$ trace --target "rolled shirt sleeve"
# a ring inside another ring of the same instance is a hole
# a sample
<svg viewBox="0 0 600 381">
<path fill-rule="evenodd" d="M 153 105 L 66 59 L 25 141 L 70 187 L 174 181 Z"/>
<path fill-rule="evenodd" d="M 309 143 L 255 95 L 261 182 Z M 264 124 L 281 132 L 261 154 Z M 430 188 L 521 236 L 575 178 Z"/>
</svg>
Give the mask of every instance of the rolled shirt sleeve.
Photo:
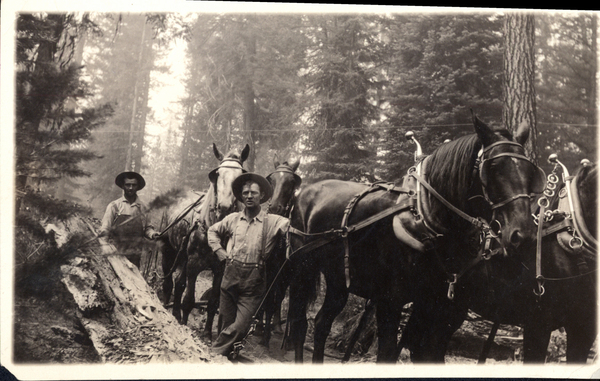
<svg viewBox="0 0 600 381">
<path fill-rule="evenodd" d="M 237 217 L 237 213 L 226 216 L 223 220 L 210 226 L 207 232 L 207 238 L 208 244 L 212 251 L 215 252 L 219 249 L 227 249 L 222 246 L 222 240 L 229 236 L 231 227 L 231 221 Z M 229 250 L 227 250 L 227 251 L 229 255 Z"/>
</svg>

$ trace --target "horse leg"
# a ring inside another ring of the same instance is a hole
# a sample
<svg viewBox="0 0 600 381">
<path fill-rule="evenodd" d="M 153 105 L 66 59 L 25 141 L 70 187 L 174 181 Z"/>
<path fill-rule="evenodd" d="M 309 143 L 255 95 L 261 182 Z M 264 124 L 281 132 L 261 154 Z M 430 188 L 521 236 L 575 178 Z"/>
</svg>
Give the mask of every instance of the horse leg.
<svg viewBox="0 0 600 381">
<path fill-rule="evenodd" d="M 548 345 L 550 340 L 552 330 L 546 327 L 543 323 L 543 319 L 531 319 L 531 321 L 524 324 L 523 337 L 523 359 L 524 363 L 544 363 L 546 358 Z"/>
<path fill-rule="evenodd" d="M 224 271 L 224 263 L 215 262 L 211 266 L 213 277 L 212 290 L 209 296 L 207 306 L 207 318 L 202 336 L 204 341 L 208 343 L 212 343 L 212 330 L 214 322 L 214 318 L 218 310 L 219 306 L 221 285 Z M 218 334 L 224 328 L 219 317 L 218 330 Z"/>
<path fill-rule="evenodd" d="M 580 363 L 586 364 L 590 350 L 596 338 L 596 334 L 591 333 L 593 329 L 583 326 L 578 326 L 572 327 L 566 327 L 567 337 L 567 363 L 571 364 Z"/>
<path fill-rule="evenodd" d="M 176 318 L 179 323 L 183 324 L 181 314 L 181 304 L 182 298 L 186 285 L 186 269 L 184 264 L 177 268 L 173 275 L 175 279 L 174 280 L 174 285 L 173 308 L 173 314 Z"/>
<path fill-rule="evenodd" d="M 591 348 L 595 340 L 597 335 L 595 298 L 589 299 L 593 303 L 585 303 L 593 305 L 587 308 L 570 312 L 565 328 L 567 335 L 567 363 L 571 364 L 578 363 L 586 363 Z"/>
<path fill-rule="evenodd" d="M 283 331 L 281 327 L 282 323 L 281 310 L 282 303 L 286 295 L 286 291 L 289 286 L 289 278 L 291 275 L 288 265 L 282 271 L 279 282 L 276 289 L 275 298 L 275 308 L 272 325 L 274 332 L 282 335 Z"/>
<path fill-rule="evenodd" d="M 411 360 L 415 363 L 444 363 L 448 345 L 454 332 L 459 328 L 466 317 L 468 310 L 466 306 L 458 300 L 450 301 L 444 296 L 439 295 L 438 299 L 432 296 L 423 298 L 414 302 L 412 314 L 407 325 L 406 330 L 410 329 L 409 338 L 411 353 Z"/>
<path fill-rule="evenodd" d="M 300 279 L 300 281 L 291 282 L 287 326 L 288 324 L 287 335 L 287 339 L 290 340 L 295 352 L 295 363 L 303 363 L 304 346 L 308 325 L 306 316 L 309 299 L 307 289 L 308 285 Z"/>
<path fill-rule="evenodd" d="M 403 303 L 396 301 L 378 301 L 376 305 L 376 311 L 378 346 L 377 363 L 395 363 L 398 358 L 398 329 L 402 311 Z"/>
<path fill-rule="evenodd" d="M 566 319 L 565 328 L 567 335 L 567 363 L 571 364 L 578 363 L 586 363 L 591 348 L 597 336 L 597 296 L 596 287 L 597 283 L 595 277 L 588 280 L 594 280 L 588 283 L 587 280 L 577 283 L 578 292 L 567 292 L 571 295 L 573 303 L 572 308 L 565 312 L 567 320 Z M 583 292 L 586 290 L 590 292 Z"/>
<path fill-rule="evenodd" d="M 266 300 L 263 308 L 263 312 L 256 316 L 262 317 L 264 314 L 264 322 L 262 338 L 259 343 L 259 344 L 264 346 L 268 348 L 270 340 L 271 334 L 271 321 L 273 317 L 275 311 L 275 305 L 274 296 L 270 295 Z"/>
<path fill-rule="evenodd" d="M 170 248 L 170 243 L 159 240 L 157 244 L 159 250 L 160 250 L 162 259 L 161 260 L 161 264 L 164 278 L 162 286 L 163 298 L 163 304 L 166 306 L 170 301 L 173 289 L 173 280 L 172 271 L 176 256 L 175 250 L 171 246 Z"/>
<path fill-rule="evenodd" d="M 195 294 L 196 284 L 197 278 L 200 272 L 198 267 L 189 263 L 194 260 L 190 257 L 186 271 L 185 280 L 186 278 L 185 294 L 182 301 L 182 324 L 186 325 L 188 321 L 189 316 L 195 305 Z"/>
<path fill-rule="evenodd" d="M 279 334 L 283 333 L 283 331 L 281 327 L 282 322 L 281 321 L 281 301 L 277 301 L 279 302 L 276 302 L 275 310 L 273 316 L 272 327 L 272 331 Z"/>
<path fill-rule="evenodd" d="M 314 340 L 314 349 L 312 363 L 323 363 L 326 340 L 330 332 L 333 321 L 342 310 L 346 304 L 349 294 L 345 284 L 345 280 L 343 276 L 339 279 L 329 279 L 326 274 L 327 287 L 325 299 L 321 308 L 315 317 Z"/>
</svg>

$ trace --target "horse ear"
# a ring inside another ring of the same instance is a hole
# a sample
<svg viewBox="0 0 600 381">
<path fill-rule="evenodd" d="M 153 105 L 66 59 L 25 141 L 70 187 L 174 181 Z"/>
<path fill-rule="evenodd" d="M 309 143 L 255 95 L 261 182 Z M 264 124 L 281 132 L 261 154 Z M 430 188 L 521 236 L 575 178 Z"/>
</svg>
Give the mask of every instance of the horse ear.
<svg viewBox="0 0 600 381">
<path fill-rule="evenodd" d="M 519 125 L 514 135 L 515 141 L 517 141 L 519 144 L 524 145 L 528 138 L 530 132 L 529 125 L 526 121 L 522 121 Z"/>
<path fill-rule="evenodd" d="M 276 153 L 274 156 L 273 163 L 276 170 L 280 164 L 279 159 L 278 161 L 278 156 Z"/>
<path fill-rule="evenodd" d="M 248 144 L 246 144 L 246 145 L 242 151 L 241 154 L 241 162 L 245 162 L 248 157 L 250 152 L 250 148 Z"/>
<path fill-rule="evenodd" d="M 292 161 L 291 167 L 294 172 L 296 171 L 300 163 L 300 159 L 299 158 L 297 159 L 293 162 Z"/>
<path fill-rule="evenodd" d="M 472 117 L 475 130 L 479 138 L 485 147 L 486 146 L 494 142 L 494 137 L 495 135 L 493 130 L 486 124 L 482 121 L 472 112 Z"/>
<path fill-rule="evenodd" d="M 223 156 L 219 151 L 215 143 L 213 141 L 213 151 L 216 158 L 220 161 L 222 161 L 224 157 Z"/>
</svg>

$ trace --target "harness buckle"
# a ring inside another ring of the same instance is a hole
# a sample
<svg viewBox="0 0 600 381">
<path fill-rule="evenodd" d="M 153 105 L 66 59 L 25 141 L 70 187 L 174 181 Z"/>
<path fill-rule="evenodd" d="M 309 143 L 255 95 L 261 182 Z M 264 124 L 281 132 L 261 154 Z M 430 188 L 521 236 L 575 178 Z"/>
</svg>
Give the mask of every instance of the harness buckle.
<svg viewBox="0 0 600 381">
<path fill-rule="evenodd" d="M 574 250 L 579 250 L 583 245 L 583 240 L 579 237 L 576 235 L 575 235 L 570 239 L 569 244 L 570 248 Z"/>
<path fill-rule="evenodd" d="M 449 300 L 453 300 L 455 296 L 455 284 L 457 283 L 458 275 L 456 274 L 452 274 L 453 278 L 453 280 L 448 282 L 450 283 L 449 284 L 447 296 Z"/>
<path fill-rule="evenodd" d="M 340 237 L 345 238 L 349 237 L 348 236 L 349 230 L 347 226 L 344 226 L 340 228 L 340 234 L 339 232 Z"/>
<path fill-rule="evenodd" d="M 537 288 L 538 289 L 534 288 L 533 293 L 538 297 L 538 301 L 539 299 L 545 292 L 544 283 L 545 281 L 542 275 L 538 275 L 537 277 L 536 275 L 537 284 Z"/>
</svg>

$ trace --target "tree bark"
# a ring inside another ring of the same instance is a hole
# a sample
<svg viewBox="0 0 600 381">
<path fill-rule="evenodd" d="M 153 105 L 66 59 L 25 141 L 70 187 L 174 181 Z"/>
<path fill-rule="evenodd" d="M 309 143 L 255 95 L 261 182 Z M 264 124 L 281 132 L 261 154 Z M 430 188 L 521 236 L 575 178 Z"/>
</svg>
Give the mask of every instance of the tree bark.
<svg viewBox="0 0 600 381">
<path fill-rule="evenodd" d="M 135 131 L 135 125 L 137 110 L 138 97 L 139 89 L 140 82 L 139 73 L 136 72 L 136 79 L 134 87 L 134 91 L 132 109 L 130 121 L 129 132 L 129 142 L 127 150 L 127 156 L 124 170 L 127 171 L 132 169 L 133 146 Z M 138 60 L 137 64 L 138 70 L 142 67 L 142 61 L 144 49 L 145 42 L 146 28 L 146 23 L 148 17 L 144 16 L 140 46 L 140 51 L 138 56 Z M 138 172 L 139 170 L 137 167 L 136 169 Z"/>
<path fill-rule="evenodd" d="M 253 85 L 255 57 L 256 53 L 256 37 L 253 31 L 248 30 L 245 40 L 245 48 L 244 67 L 245 75 L 243 81 L 243 97 L 244 119 L 244 128 L 248 137 L 248 143 L 250 147 L 250 154 L 245 164 L 249 172 L 254 172 L 255 166 L 257 133 L 255 130 L 257 127 L 257 121 L 254 86 Z"/>
<path fill-rule="evenodd" d="M 527 155 L 537 164 L 537 155 L 535 150 L 537 130 L 535 91 L 534 83 L 535 79 L 535 70 L 534 37 L 535 20 L 533 15 L 522 13 L 510 13 L 505 16 L 504 32 L 505 36 L 504 69 L 504 97 L 502 118 L 504 126 L 510 131 L 515 131 L 520 124 L 525 123 L 530 126 L 530 136 L 524 147 Z"/>
<path fill-rule="evenodd" d="M 110 244 L 108 253 L 100 254 L 98 249 L 89 249 L 81 250 L 61 268 L 62 282 L 73 296 L 78 308 L 77 314 L 82 325 L 88 334 L 102 360 L 106 362 L 123 363 L 158 362 L 200 362 L 207 361 L 216 362 L 227 361 L 220 356 L 211 355 L 207 347 L 194 337 L 189 327 L 179 324 L 173 315 L 163 307 L 155 292 L 148 286 L 139 270 Z M 87 230 L 86 224 L 93 230 L 90 223 L 85 220 L 74 220 L 70 224 L 63 234 L 81 233 Z"/>
</svg>

